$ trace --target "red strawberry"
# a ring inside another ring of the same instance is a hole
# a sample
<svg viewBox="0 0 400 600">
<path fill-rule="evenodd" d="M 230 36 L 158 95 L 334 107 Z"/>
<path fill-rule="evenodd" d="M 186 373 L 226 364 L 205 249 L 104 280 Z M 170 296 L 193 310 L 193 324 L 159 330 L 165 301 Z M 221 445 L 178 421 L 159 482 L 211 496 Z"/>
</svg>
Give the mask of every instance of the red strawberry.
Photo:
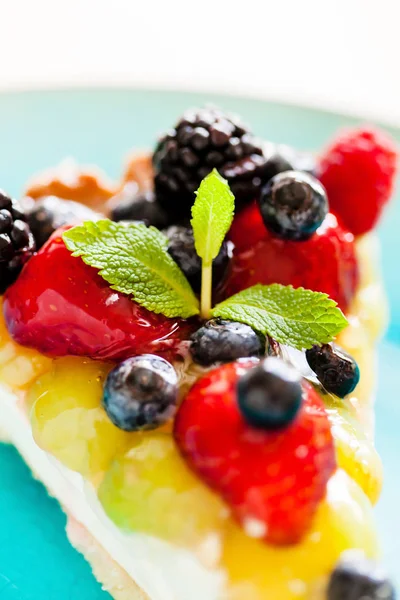
<svg viewBox="0 0 400 600">
<path fill-rule="evenodd" d="M 338 215 L 345 226 L 356 235 L 360 235 L 373 229 L 377 222 L 384 206 L 388 201 L 393 191 L 397 159 L 397 152 L 394 142 L 383 132 L 369 128 L 361 128 L 343 132 L 325 151 L 319 159 L 318 176 L 326 189 L 331 210 Z"/>
<path fill-rule="evenodd" d="M 190 466 L 208 485 L 221 494 L 232 510 L 235 517 L 248 531 L 272 543 L 285 544 L 296 543 L 308 529 L 318 505 L 325 494 L 327 482 L 336 468 L 334 446 L 328 418 L 322 402 L 315 390 L 307 382 L 303 384 L 303 403 L 295 419 L 284 429 L 275 431 L 252 428 L 244 419 L 239 410 L 236 397 L 236 387 L 239 377 L 257 364 L 257 359 L 244 359 L 235 363 L 225 365 L 208 373 L 194 385 L 181 406 L 175 421 L 174 435 L 180 449 Z"/>
<path fill-rule="evenodd" d="M 235 217 L 227 237 L 233 242 L 236 249 L 242 249 L 250 247 L 265 237 L 265 232 L 266 228 L 256 201 L 243 208 Z"/>
<path fill-rule="evenodd" d="M 321 226 L 309 240 L 303 241 L 284 240 L 273 236 L 264 226 L 258 207 L 254 204 L 246 209 L 236 217 L 229 236 L 236 246 L 226 279 L 219 293 L 220 297 L 225 298 L 257 283 L 267 284 L 276 283 L 298 287 L 302 286 L 311 290 L 324 292 L 337 301 L 342 310 L 346 310 L 355 292 L 358 281 L 358 268 L 355 252 L 353 235 L 339 225 L 335 216 L 329 213 Z M 248 227 L 251 222 L 253 229 Z"/>
<path fill-rule="evenodd" d="M 179 343 L 190 335 L 191 327 L 188 323 L 179 319 L 171 319 L 148 311 L 124 295 L 111 289 L 108 283 L 99 276 L 96 270 L 88 266 L 79 258 L 74 258 L 64 245 L 61 234 L 64 229 L 56 231 L 43 248 L 27 264 L 15 284 L 8 289 L 4 299 L 4 314 L 8 329 L 15 341 L 53 356 L 80 355 L 96 359 L 123 359 L 140 353 L 157 353 L 172 358 Z"/>
</svg>

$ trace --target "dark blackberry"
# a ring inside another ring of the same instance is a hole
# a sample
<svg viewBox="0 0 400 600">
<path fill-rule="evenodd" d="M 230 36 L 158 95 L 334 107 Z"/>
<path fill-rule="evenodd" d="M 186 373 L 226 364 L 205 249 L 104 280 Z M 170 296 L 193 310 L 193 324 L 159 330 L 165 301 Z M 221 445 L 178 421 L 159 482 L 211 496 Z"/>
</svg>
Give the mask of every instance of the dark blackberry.
<svg viewBox="0 0 400 600">
<path fill-rule="evenodd" d="M 157 198 L 167 211 L 178 219 L 190 216 L 190 210 L 194 200 L 194 194 L 203 178 L 215 167 L 228 180 L 236 200 L 236 209 L 257 198 L 263 177 L 263 171 L 266 161 L 263 151 L 262 145 L 236 117 L 225 114 L 214 107 L 187 111 L 172 130 L 165 134 L 159 141 L 154 153 L 153 160 Z"/>
<path fill-rule="evenodd" d="M 111 219 L 118 222 L 123 221 L 141 221 L 148 225 L 152 225 L 160 229 L 167 227 L 168 223 L 168 218 L 166 213 L 156 200 L 154 192 L 150 191 L 140 192 L 136 183 L 127 183 L 119 194 L 110 199 L 109 204 L 111 207 Z"/>
<path fill-rule="evenodd" d="M 75 225 L 87 220 L 93 221 L 99 219 L 100 215 L 88 207 L 84 205 L 74 201 L 62 199 L 55 196 L 46 196 L 34 202 L 27 213 L 27 220 L 35 239 L 37 248 L 41 248 L 55 230 L 64 225 Z"/>
<path fill-rule="evenodd" d="M 311 175 L 315 176 L 316 172 L 316 161 L 314 156 L 311 152 L 298 151 L 290 146 L 282 144 L 274 144 L 266 141 L 263 146 L 264 154 L 267 159 L 264 171 L 263 180 L 266 182 L 279 173 L 292 170 L 305 172 Z"/>
<path fill-rule="evenodd" d="M 191 338 L 192 343 L 190 349 L 194 362 L 204 366 L 208 366 L 219 362 L 224 363 L 233 361 L 243 357 L 256 356 L 260 356 L 265 353 L 266 339 L 262 334 L 256 332 L 247 324 L 217 318 L 206 322 L 203 326 L 194 333 Z"/>
<path fill-rule="evenodd" d="M 35 251 L 35 241 L 29 226 L 26 222 L 26 217 L 21 206 L 0 190 L 0 294 L 4 293 L 9 286 L 16 280 L 23 266 L 29 259 Z"/>
<path fill-rule="evenodd" d="M 200 294 L 201 286 L 201 280 L 202 262 L 195 249 L 193 231 L 191 227 L 181 226 L 171 226 L 164 232 L 169 240 L 168 251 L 185 275 L 194 291 Z M 222 280 L 228 266 L 230 258 L 229 246 L 227 242 L 223 242 L 218 255 L 213 261 L 213 282 L 215 285 Z"/>
</svg>

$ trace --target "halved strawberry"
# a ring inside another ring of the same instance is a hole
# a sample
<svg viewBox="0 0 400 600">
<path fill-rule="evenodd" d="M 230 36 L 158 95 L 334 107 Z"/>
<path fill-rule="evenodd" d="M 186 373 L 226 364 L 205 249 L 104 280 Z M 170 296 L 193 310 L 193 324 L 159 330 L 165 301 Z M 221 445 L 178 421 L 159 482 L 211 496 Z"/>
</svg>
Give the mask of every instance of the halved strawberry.
<svg viewBox="0 0 400 600">
<path fill-rule="evenodd" d="M 236 395 L 236 386 L 240 376 L 257 364 L 257 359 L 243 359 L 237 362 L 225 365 L 208 373 L 194 385 L 181 406 L 175 421 L 174 435 L 181 452 L 193 470 L 212 488 L 221 494 L 232 510 L 234 515 L 248 533 L 276 544 L 296 543 L 309 528 L 318 505 L 325 494 L 327 482 L 336 468 L 334 446 L 328 418 L 322 401 L 309 383 L 303 382 L 303 398 L 302 405 L 295 419 L 284 429 L 274 431 L 255 428 L 247 423 L 239 410 Z"/>
<path fill-rule="evenodd" d="M 258 283 L 266 284 L 277 283 L 299 287 L 327 293 L 345 311 L 354 295 L 358 282 L 358 268 L 353 235 L 342 227 L 334 215 L 328 214 L 321 226 L 311 238 L 305 241 L 293 241 L 277 238 L 266 229 L 257 205 L 254 204 L 242 211 L 234 220 L 229 236 L 235 245 L 233 256 L 225 282 L 219 292 L 220 298 L 226 298 L 231 295 Z"/>
<path fill-rule="evenodd" d="M 4 299 L 3 309 L 8 330 L 15 341 L 53 356 L 78 355 L 104 360 L 119 360 L 141 353 L 157 353 L 172 359 L 181 340 L 188 338 L 192 329 L 189 323 L 180 319 L 172 319 L 150 312 L 136 303 L 131 298 L 111 289 L 108 283 L 100 277 L 95 269 L 88 266 L 79 258 L 73 257 L 60 236 L 65 228 L 57 231 L 36 255 L 28 263 L 15 284 L 8 289 Z"/>
</svg>

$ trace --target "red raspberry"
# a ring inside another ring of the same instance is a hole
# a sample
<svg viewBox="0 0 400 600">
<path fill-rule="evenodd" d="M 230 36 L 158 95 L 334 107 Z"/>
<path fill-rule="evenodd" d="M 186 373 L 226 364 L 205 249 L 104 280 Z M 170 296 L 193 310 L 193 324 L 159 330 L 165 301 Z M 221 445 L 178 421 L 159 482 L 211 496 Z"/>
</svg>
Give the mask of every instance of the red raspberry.
<svg viewBox="0 0 400 600">
<path fill-rule="evenodd" d="M 372 128 L 361 128 L 343 132 L 325 151 L 319 158 L 318 177 L 326 188 L 331 211 L 338 215 L 345 226 L 356 235 L 364 234 L 374 228 L 381 214 L 383 208 L 390 198 L 393 190 L 396 171 L 397 153 L 395 144 L 386 133 Z"/>
<path fill-rule="evenodd" d="M 318 505 L 325 494 L 327 482 L 336 468 L 334 446 L 328 417 L 322 402 L 316 391 L 304 380 L 302 405 L 294 420 L 283 429 L 274 431 L 255 428 L 246 422 L 239 409 L 236 396 L 236 386 L 240 376 L 257 364 L 257 359 L 244 359 L 235 363 L 227 364 L 208 373 L 193 386 L 180 408 L 175 421 L 174 435 L 181 452 L 193 470 L 212 488 L 221 494 L 245 529 L 256 525 L 261 537 L 269 542 L 277 544 L 297 543 L 309 528 Z"/>
<path fill-rule="evenodd" d="M 311 238 L 305 241 L 296 241 L 284 240 L 273 236 L 264 226 L 258 207 L 254 204 L 246 208 L 236 217 L 230 232 L 230 238 L 236 245 L 225 281 L 219 292 L 219 298 L 225 298 L 258 283 L 265 284 L 277 283 L 324 292 L 337 302 L 345 312 L 358 286 L 358 267 L 355 252 L 353 235 L 339 225 L 336 217 L 329 213 L 321 226 Z"/>
</svg>

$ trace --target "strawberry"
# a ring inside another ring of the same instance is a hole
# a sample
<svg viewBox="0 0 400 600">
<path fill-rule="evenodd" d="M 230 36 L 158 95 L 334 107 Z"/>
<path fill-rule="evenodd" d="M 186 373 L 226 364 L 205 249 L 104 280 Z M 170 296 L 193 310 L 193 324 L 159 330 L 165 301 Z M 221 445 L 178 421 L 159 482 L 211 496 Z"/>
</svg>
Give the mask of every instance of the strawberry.
<svg viewBox="0 0 400 600">
<path fill-rule="evenodd" d="M 302 405 L 294 420 L 284 429 L 276 430 L 254 428 L 246 422 L 239 409 L 236 396 L 236 388 L 239 377 L 257 364 L 257 359 L 243 359 L 237 362 L 225 365 L 209 372 L 193 386 L 180 408 L 175 421 L 174 435 L 181 452 L 193 470 L 212 488 L 221 495 L 230 507 L 235 517 L 250 534 L 276 544 L 289 544 L 298 542 L 309 528 L 318 505 L 324 496 L 327 482 L 336 468 L 334 446 L 328 418 L 323 403 L 311 385 L 304 381 Z"/>
<path fill-rule="evenodd" d="M 258 207 L 254 204 L 244 210 L 236 217 L 229 236 L 235 245 L 233 256 L 226 279 L 218 294 L 220 298 L 226 298 L 233 294 L 258 283 L 266 284 L 277 283 L 299 287 L 327 293 L 345 311 L 354 295 L 358 282 L 358 268 L 354 244 L 354 237 L 340 225 L 334 215 L 328 214 L 321 226 L 311 238 L 305 241 L 293 241 L 277 238 L 265 228 Z"/>
<path fill-rule="evenodd" d="M 393 190 L 396 171 L 397 151 L 394 142 L 383 132 L 370 128 L 361 128 L 343 132 L 340 136 L 335 139 L 319 158 L 318 176 L 326 189 L 331 210 L 337 214 L 346 227 L 356 235 L 364 234 L 374 228 L 381 214 L 383 208 L 390 198 Z"/>
<path fill-rule="evenodd" d="M 66 247 L 61 237 L 64 228 L 56 231 L 46 244 L 28 263 L 15 284 L 8 289 L 4 299 L 4 315 L 9 332 L 16 342 L 53 356 L 78 355 L 104 360 L 120 360 L 137 354 L 154 353 L 173 358 L 180 341 L 188 338 L 192 329 L 190 324 L 180 319 L 172 319 L 150 312 L 136 303 L 129 297 L 111 289 L 108 283 L 100 277 L 95 269 L 87 265 L 79 258 L 73 257 Z"/>
</svg>

